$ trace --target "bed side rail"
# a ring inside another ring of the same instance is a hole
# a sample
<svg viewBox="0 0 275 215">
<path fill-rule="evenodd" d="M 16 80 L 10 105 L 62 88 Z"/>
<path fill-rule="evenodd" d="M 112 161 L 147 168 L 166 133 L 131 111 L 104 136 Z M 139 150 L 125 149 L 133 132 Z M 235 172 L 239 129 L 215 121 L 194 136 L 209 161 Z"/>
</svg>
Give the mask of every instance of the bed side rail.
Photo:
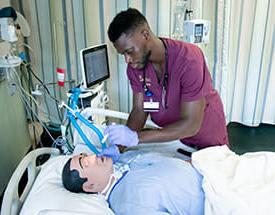
<svg viewBox="0 0 275 215">
<path fill-rule="evenodd" d="M 37 157 L 41 155 L 48 154 L 52 156 L 56 156 L 60 154 L 59 150 L 55 148 L 40 148 L 35 150 L 34 150 L 27 154 L 22 160 L 17 167 L 12 176 L 6 188 L 3 199 L 1 211 L 1 215 L 15 215 L 19 214 L 21 208 L 27 196 L 30 191 L 35 180 L 42 166 L 37 166 L 36 163 Z M 28 180 L 26 185 L 20 197 L 18 191 L 19 186 L 19 182 L 23 175 L 27 171 Z"/>
</svg>

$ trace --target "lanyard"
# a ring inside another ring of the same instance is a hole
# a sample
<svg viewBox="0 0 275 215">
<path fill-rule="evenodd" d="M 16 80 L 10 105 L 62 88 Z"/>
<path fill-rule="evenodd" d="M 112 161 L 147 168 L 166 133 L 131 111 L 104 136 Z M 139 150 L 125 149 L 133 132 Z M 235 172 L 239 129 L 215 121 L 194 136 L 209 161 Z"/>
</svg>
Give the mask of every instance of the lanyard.
<svg viewBox="0 0 275 215">
<path fill-rule="evenodd" d="M 167 99 L 166 94 L 167 94 L 168 76 L 168 54 L 167 47 L 163 39 L 161 37 L 160 39 L 164 45 L 165 51 L 165 66 L 164 77 L 162 85 L 162 105 L 166 110 L 167 106 Z M 143 69 L 143 85 L 144 91 L 146 96 L 149 97 L 153 96 L 153 92 L 150 90 L 149 89 L 146 83 L 145 76 L 145 69 Z"/>
</svg>

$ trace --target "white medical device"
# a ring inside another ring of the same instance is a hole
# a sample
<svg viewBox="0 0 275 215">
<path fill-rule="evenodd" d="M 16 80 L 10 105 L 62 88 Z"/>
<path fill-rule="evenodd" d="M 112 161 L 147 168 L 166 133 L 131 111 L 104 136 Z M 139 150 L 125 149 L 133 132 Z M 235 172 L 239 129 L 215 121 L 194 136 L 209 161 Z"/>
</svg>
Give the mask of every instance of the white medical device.
<svg viewBox="0 0 275 215">
<path fill-rule="evenodd" d="M 186 42 L 200 44 L 198 43 L 206 44 L 204 43 L 209 43 L 210 36 L 210 32 L 211 22 L 208 20 L 198 19 L 194 19 L 192 20 L 187 20 L 183 22 L 183 40 Z"/>
<path fill-rule="evenodd" d="M 30 28 L 28 23 L 22 15 L 11 7 L 3 7 L 5 8 L 0 8 L 0 81 L 4 80 L 9 69 L 13 67 L 17 67 L 21 64 L 22 60 L 19 56 L 14 55 L 10 50 L 11 50 L 11 44 L 13 44 L 18 40 L 17 35 L 17 30 L 20 29 L 20 31 L 24 37 L 26 37 L 30 36 Z"/>
<path fill-rule="evenodd" d="M 109 78 L 110 76 L 108 58 L 107 47 L 106 43 L 101 45 L 86 48 L 81 50 L 80 53 L 81 70 L 83 81 L 83 88 L 86 89 L 92 87 Z"/>
<path fill-rule="evenodd" d="M 15 42 L 18 39 L 16 35 L 16 29 L 14 25 L 10 24 L 11 20 L 11 18 L 0 18 L 0 38 L 5 41 L 11 42 Z"/>
<path fill-rule="evenodd" d="M 18 40 L 16 33 L 16 29 L 17 29 L 16 25 L 19 25 L 20 29 L 21 32 L 24 37 L 26 37 L 30 36 L 30 29 L 29 25 L 25 19 L 20 13 L 16 11 L 11 7 L 0 8 L 0 39 L 9 42 L 14 42 Z"/>
<path fill-rule="evenodd" d="M 80 50 L 80 57 L 81 69 L 82 81 L 79 87 L 81 89 L 80 91 L 79 100 L 82 108 L 92 107 L 93 108 L 105 108 L 109 100 L 108 96 L 104 90 L 104 81 L 110 77 L 109 65 L 107 48 L 107 44 L 100 44 L 100 45 L 88 47 Z M 99 124 L 106 120 L 102 117 L 96 117 L 98 118 L 93 120 Z M 68 97 L 70 97 L 72 92 L 70 90 L 67 94 Z"/>
</svg>

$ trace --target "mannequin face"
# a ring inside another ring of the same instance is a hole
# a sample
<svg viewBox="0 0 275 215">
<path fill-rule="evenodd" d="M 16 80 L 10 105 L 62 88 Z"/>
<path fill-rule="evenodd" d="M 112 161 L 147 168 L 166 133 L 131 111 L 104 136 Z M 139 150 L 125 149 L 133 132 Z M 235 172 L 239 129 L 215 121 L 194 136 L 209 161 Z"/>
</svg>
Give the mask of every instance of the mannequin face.
<svg viewBox="0 0 275 215">
<path fill-rule="evenodd" d="M 91 155 L 87 156 L 87 155 L 80 154 L 80 155 L 73 157 L 71 161 L 70 168 L 71 170 L 75 169 L 78 171 L 81 178 L 85 178 L 89 179 L 83 184 L 83 190 L 87 192 L 101 192 L 107 185 L 112 173 L 113 173 L 113 163 L 111 158 L 103 157 L 98 157 L 95 155 Z"/>
<path fill-rule="evenodd" d="M 135 69 L 139 69 L 139 70 L 144 68 L 149 60 L 151 52 L 147 47 L 148 46 L 148 42 L 150 37 L 148 32 L 146 30 L 142 31 L 141 30 L 137 30 L 137 31 L 127 34 L 122 34 L 114 44 L 114 45 L 116 49 L 120 54 L 124 55 L 125 61 L 128 64 L 133 68 Z"/>
</svg>

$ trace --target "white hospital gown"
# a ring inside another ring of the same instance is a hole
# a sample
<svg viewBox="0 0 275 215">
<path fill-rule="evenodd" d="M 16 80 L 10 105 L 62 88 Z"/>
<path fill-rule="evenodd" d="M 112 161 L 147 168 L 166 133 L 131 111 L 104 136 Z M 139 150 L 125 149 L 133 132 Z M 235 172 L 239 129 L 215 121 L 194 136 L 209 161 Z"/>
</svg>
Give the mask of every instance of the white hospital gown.
<svg viewBox="0 0 275 215">
<path fill-rule="evenodd" d="M 136 152 L 129 152 L 122 155 L 120 162 L 129 162 L 130 170 L 113 189 L 109 197 L 109 202 L 110 206 L 116 215 L 162 215 L 166 214 L 179 215 L 199 215 L 203 214 L 204 208 L 204 194 L 201 187 L 202 181 L 202 177 L 192 166 L 192 165 L 179 159 L 167 157 L 154 153 L 148 153 L 140 156 L 133 160 L 130 160 L 136 156 Z"/>
</svg>

